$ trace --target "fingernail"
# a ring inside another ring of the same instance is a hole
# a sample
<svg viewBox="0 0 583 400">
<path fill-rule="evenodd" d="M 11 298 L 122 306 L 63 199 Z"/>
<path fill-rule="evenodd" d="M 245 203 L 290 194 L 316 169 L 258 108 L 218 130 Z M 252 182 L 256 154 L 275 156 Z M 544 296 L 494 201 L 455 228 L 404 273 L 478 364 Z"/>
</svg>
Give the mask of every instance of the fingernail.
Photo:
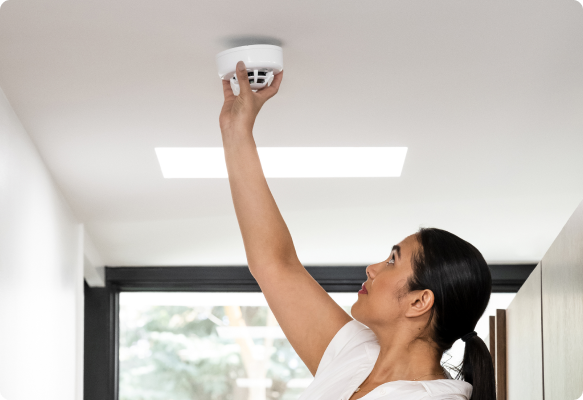
<svg viewBox="0 0 583 400">
<path fill-rule="evenodd" d="M 237 64 L 237 69 L 241 71 L 244 71 L 245 70 L 245 66 L 244 62 L 240 61 Z"/>
</svg>

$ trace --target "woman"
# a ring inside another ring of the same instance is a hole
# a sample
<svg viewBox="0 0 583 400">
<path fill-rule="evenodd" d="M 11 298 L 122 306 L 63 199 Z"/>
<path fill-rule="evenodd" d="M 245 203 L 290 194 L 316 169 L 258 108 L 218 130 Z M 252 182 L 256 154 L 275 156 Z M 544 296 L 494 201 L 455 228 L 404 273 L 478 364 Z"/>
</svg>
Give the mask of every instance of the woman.
<svg viewBox="0 0 583 400">
<path fill-rule="evenodd" d="M 476 248 L 454 235 L 438 229 L 423 229 L 394 246 L 386 260 L 366 267 L 367 278 L 352 309 L 354 320 L 337 305 L 306 271 L 297 257 L 291 236 L 266 183 L 252 133 L 255 118 L 265 102 L 277 93 L 284 73 L 276 76 L 272 86 L 253 93 L 248 83 L 245 65 L 240 61 L 237 66 L 237 75 L 241 88 L 241 94 L 235 98 L 228 82 L 223 81 L 224 103 L 220 116 L 220 124 L 232 196 L 245 247 L 249 267 L 288 339 L 315 378 L 300 398 L 307 400 L 405 399 L 409 400 L 424 399 L 495 400 L 495 390 L 493 364 L 485 344 L 474 332 L 475 326 L 487 306 L 491 290 L 491 277 L 486 262 Z M 461 337 L 466 343 L 463 364 L 460 371 L 461 380 L 451 378 L 440 364 L 443 352 Z"/>
</svg>

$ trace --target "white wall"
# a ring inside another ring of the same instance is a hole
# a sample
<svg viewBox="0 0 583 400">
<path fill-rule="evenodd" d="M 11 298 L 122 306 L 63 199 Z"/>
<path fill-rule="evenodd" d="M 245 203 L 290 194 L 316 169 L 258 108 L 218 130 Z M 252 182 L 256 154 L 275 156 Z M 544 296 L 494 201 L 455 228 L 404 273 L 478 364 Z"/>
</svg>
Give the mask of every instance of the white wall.
<svg viewBox="0 0 583 400">
<path fill-rule="evenodd" d="M 8 400 L 34 399 L 53 400 L 82 399 L 82 330 L 83 322 L 82 229 L 58 190 L 32 142 L 0 88 L 0 394 Z"/>
</svg>

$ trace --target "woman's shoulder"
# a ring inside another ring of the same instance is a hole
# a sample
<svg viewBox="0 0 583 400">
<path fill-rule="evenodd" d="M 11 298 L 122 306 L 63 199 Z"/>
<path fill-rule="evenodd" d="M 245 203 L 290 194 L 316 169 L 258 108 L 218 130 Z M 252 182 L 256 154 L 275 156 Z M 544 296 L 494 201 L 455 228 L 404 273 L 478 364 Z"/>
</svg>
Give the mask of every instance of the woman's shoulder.
<svg viewBox="0 0 583 400">
<path fill-rule="evenodd" d="M 472 385 L 464 381 L 453 379 L 438 379 L 440 380 L 420 381 L 408 381 L 404 380 L 388 382 L 375 389 L 381 396 L 376 398 L 379 400 L 387 400 L 395 398 L 413 400 L 429 399 L 436 400 L 470 400 L 472 391 Z"/>
<path fill-rule="evenodd" d="M 338 331 L 333 340 L 335 339 L 339 342 L 351 343 L 360 342 L 366 342 L 371 341 L 378 342 L 376 335 L 372 331 L 372 330 L 365 325 L 353 319 L 347 323 Z"/>
<path fill-rule="evenodd" d="M 425 389 L 431 396 L 433 398 L 445 400 L 448 399 L 465 400 L 471 398 L 472 390 L 473 388 L 471 384 L 462 380 L 456 379 L 437 379 L 439 380 L 423 381 L 421 382 Z"/>
<path fill-rule="evenodd" d="M 343 326 L 337 333 L 331 341 L 326 350 L 331 356 L 335 356 L 365 344 L 378 345 L 378 341 L 376 335 L 365 325 L 353 319 Z"/>
<path fill-rule="evenodd" d="M 317 370 L 316 376 L 334 360 L 341 358 L 348 358 L 348 359 L 365 357 L 374 361 L 378 355 L 378 341 L 376 335 L 366 326 L 356 320 L 352 320 L 343 326 L 332 339 L 324 353 Z M 364 353 L 360 348 L 365 348 Z M 367 361 L 365 360 L 357 360 L 360 361 Z"/>
</svg>

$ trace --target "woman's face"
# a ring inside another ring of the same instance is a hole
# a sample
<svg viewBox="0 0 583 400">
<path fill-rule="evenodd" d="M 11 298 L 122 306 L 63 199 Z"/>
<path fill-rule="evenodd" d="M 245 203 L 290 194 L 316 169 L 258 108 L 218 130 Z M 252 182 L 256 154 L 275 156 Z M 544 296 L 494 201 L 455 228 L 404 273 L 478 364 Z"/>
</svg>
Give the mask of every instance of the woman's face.
<svg viewBox="0 0 583 400">
<path fill-rule="evenodd" d="M 409 305 L 406 298 L 407 290 L 407 280 L 412 274 L 412 259 L 419 245 L 415 235 L 411 235 L 398 244 L 394 246 L 388 258 L 381 262 L 367 266 L 367 281 L 363 284 L 363 288 L 359 293 L 357 302 L 352 307 L 352 315 L 355 319 L 371 328 L 380 327 L 378 328 L 389 327 L 400 319 L 404 319 Z"/>
</svg>

